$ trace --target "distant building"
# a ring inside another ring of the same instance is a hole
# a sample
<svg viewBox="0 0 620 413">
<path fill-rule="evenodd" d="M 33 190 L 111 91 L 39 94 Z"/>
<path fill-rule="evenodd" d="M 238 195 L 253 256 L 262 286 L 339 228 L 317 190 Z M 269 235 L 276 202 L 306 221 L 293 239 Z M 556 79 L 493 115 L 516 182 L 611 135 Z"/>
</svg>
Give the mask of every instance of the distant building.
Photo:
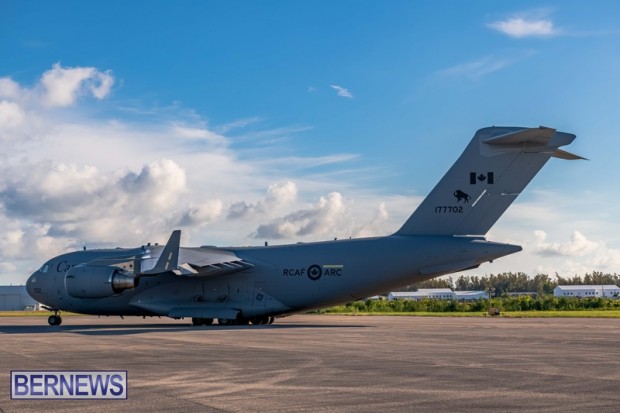
<svg viewBox="0 0 620 413">
<path fill-rule="evenodd" d="M 25 286 L 21 285 L 22 286 L 0 286 L 0 311 L 22 311 L 26 309 L 38 310 L 39 304 L 28 295 Z"/>
<path fill-rule="evenodd" d="M 488 298 L 488 293 L 485 291 L 455 291 L 457 301 L 458 300 L 472 300 L 483 299 Z"/>
<path fill-rule="evenodd" d="M 592 298 L 606 297 L 609 298 L 620 298 L 620 288 L 615 285 L 558 285 L 554 290 L 554 296 L 559 297 L 569 297 Z"/>
<path fill-rule="evenodd" d="M 418 289 L 418 291 L 406 292 L 390 292 L 388 295 L 388 300 L 416 300 L 428 298 L 433 299 L 439 299 L 448 300 L 452 299 L 457 300 L 468 300 L 483 299 L 487 297 L 487 293 L 484 291 L 453 291 L 449 288 L 436 288 L 434 289 Z"/>
</svg>

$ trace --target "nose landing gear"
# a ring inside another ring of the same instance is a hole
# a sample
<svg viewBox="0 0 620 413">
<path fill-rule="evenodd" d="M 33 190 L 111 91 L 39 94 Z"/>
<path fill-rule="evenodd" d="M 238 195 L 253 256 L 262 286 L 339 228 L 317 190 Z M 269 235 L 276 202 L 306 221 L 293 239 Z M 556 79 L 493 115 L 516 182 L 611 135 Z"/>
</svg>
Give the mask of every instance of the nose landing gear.
<svg viewBox="0 0 620 413">
<path fill-rule="evenodd" d="M 62 323 L 62 319 L 61 316 L 57 315 L 51 315 L 48 319 L 48 323 L 52 326 L 56 326 L 61 324 Z"/>
<path fill-rule="evenodd" d="M 60 311 L 59 310 L 48 307 L 43 307 L 49 311 L 53 311 L 54 313 L 53 315 L 49 316 L 48 321 L 48 323 L 52 326 L 57 326 L 61 324 L 62 323 L 62 319 L 60 315 L 59 316 Z"/>
</svg>

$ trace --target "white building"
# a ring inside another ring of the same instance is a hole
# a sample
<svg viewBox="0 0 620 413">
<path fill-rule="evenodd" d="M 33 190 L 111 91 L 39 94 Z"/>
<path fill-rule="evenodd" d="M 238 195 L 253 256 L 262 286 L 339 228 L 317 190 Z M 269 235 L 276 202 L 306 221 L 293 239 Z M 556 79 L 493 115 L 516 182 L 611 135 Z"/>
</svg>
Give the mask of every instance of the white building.
<svg viewBox="0 0 620 413">
<path fill-rule="evenodd" d="M 554 296 L 559 297 L 569 297 L 592 298 L 606 297 L 613 298 L 620 298 L 620 288 L 615 285 L 558 285 L 554 290 Z"/>
<path fill-rule="evenodd" d="M 449 288 L 437 288 L 435 289 L 418 289 L 418 291 L 413 292 L 390 292 L 388 295 L 388 300 L 404 300 L 408 299 L 413 300 L 417 300 L 426 298 L 450 300 L 450 299 L 461 300 L 467 300 L 482 299 L 488 297 L 485 291 L 453 291 Z"/>
<path fill-rule="evenodd" d="M 455 291 L 456 297 L 454 297 L 458 300 L 472 300 L 483 299 L 488 298 L 488 293 L 485 291 Z"/>
<path fill-rule="evenodd" d="M 38 309 L 39 304 L 27 294 L 26 287 L 22 285 L 20 286 L 0 286 L 0 311 L 21 311 L 27 309 L 31 309 L 33 310 Z"/>
</svg>

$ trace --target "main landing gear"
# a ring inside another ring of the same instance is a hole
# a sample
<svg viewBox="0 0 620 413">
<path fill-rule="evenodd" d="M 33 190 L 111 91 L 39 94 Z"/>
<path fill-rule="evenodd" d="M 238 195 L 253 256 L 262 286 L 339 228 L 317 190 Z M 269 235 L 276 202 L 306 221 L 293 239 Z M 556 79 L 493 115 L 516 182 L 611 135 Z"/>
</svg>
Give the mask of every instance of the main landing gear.
<svg viewBox="0 0 620 413">
<path fill-rule="evenodd" d="M 192 318 L 192 325 L 197 326 L 205 325 L 209 325 L 213 324 L 213 318 Z"/>
<path fill-rule="evenodd" d="M 272 316 L 256 316 L 258 317 L 245 318 L 233 319 L 229 319 L 221 318 L 217 320 L 219 325 L 223 326 L 238 325 L 246 325 L 250 324 L 254 325 L 273 324 L 276 318 Z M 208 325 L 212 325 L 215 319 L 209 318 L 192 318 L 192 325 L 195 326 Z"/>
</svg>

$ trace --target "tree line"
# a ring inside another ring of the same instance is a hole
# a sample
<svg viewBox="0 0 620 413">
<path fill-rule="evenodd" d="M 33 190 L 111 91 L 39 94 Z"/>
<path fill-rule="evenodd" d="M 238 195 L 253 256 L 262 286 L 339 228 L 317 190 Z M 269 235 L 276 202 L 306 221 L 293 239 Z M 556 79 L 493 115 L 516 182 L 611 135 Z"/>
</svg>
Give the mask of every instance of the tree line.
<svg viewBox="0 0 620 413">
<path fill-rule="evenodd" d="M 367 300 L 357 301 L 342 305 L 315 311 L 315 313 L 382 313 L 405 312 L 485 312 L 491 307 L 495 307 L 505 311 L 559 311 L 582 310 L 620 310 L 620 299 L 606 298 L 597 297 L 581 299 L 574 297 L 557 297 L 550 295 L 540 295 L 536 297 L 525 296 L 492 298 L 491 300 L 485 299 L 466 301 L 429 299 L 413 300 Z"/>
<path fill-rule="evenodd" d="M 403 289 L 403 291 L 416 291 L 421 288 L 449 288 L 460 291 L 477 290 L 491 291 L 492 296 L 497 297 L 505 296 L 508 292 L 527 292 L 541 294 L 552 294 L 555 287 L 559 285 L 620 285 L 620 275 L 593 271 L 582 276 L 563 277 L 556 273 L 553 278 L 547 274 L 537 274 L 531 277 L 521 272 L 506 272 L 483 277 L 461 275 L 457 278 L 450 277 L 446 279 L 433 279 L 415 284 Z"/>
</svg>

